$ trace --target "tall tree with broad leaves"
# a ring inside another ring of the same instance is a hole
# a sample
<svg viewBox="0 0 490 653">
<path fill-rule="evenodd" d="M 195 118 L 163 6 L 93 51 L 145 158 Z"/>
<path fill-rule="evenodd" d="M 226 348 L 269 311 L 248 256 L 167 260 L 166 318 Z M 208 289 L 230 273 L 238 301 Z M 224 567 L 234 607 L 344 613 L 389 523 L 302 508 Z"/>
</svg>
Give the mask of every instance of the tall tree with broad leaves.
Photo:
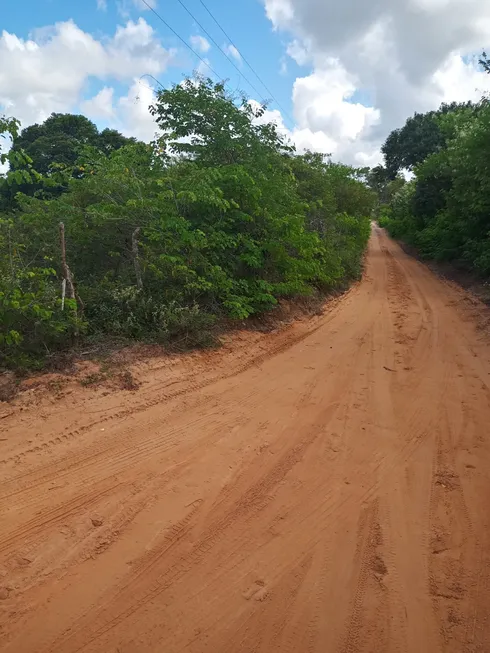
<svg viewBox="0 0 490 653">
<path fill-rule="evenodd" d="M 446 144 L 446 137 L 440 126 L 439 117 L 461 109 L 478 109 L 471 102 L 461 103 L 454 102 L 449 104 L 442 104 L 438 110 L 425 113 L 417 113 L 408 118 L 404 126 L 391 132 L 383 145 L 381 149 L 384 155 L 386 168 L 389 176 L 394 179 L 399 172 L 403 170 L 413 171 L 415 167 L 421 163 L 430 155 L 442 149 Z"/>
<path fill-rule="evenodd" d="M 279 133 L 274 123 L 264 123 L 260 121 L 265 112 L 266 106 L 255 107 L 244 97 L 235 98 L 227 92 L 224 83 L 213 84 L 212 80 L 202 78 L 197 81 L 189 78 L 183 83 L 158 93 L 157 102 L 149 109 L 163 132 L 160 142 L 167 154 L 198 161 L 201 165 L 238 164 L 250 161 L 259 154 L 276 150 L 278 154 L 288 153 L 294 150 Z"/>
<path fill-rule="evenodd" d="M 32 125 L 24 129 L 13 140 L 13 150 L 23 150 L 32 160 L 34 168 L 41 174 L 48 174 L 56 166 L 74 166 L 83 148 L 88 145 L 101 149 L 105 154 L 118 149 L 129 142 L 134 142 L 134 139 L 129 139 L 125 137 L 116 130 L 106 129 L 99 133 L 96 125 L 83 115 L 53 113 L 44 123 Z"/>
</svg>

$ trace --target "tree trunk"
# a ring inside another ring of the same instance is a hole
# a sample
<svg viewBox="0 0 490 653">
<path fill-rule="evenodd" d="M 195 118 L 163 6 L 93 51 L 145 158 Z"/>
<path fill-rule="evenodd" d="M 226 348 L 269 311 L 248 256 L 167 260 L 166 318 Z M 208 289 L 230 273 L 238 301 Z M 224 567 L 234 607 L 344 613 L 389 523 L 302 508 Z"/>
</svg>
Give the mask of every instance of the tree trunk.
<svg viewBox="0 0 490 653">
<path fill-rule="evenodd" d="M 75 318 L 78 318 L 78 305 L 81 310 L 81 314 L 83 314 L 83 304 L 76 292 L 71 271 L 66 260 L 66 253 L 65 232 L 64 223 L 60 222 L 59 224 L 62 272 L 66 289 L 66 294 L 69 299 L 74 299 L 77 303 L 74 310 L 74 314 Z M 75 332 L 75 338 L 77 339 L 79 334 L 77 325 Z"/>
<path fill-rule="evenodd" d="M 139 256 L 138 236 L 141 228 L 137 227 L 132 235 L 132 249 L 133 261 L 136 279 L 137 286 L 140 291 L 143 287 L 143 285 Z"/>
<path fill-rule="evenodd" d="M 60 238 L 61 256 L 61 260 L 62 270 L 63 276 L 66 282 L 67 294 L 68 298 L 75 299 L 75 287 L 74 287 L 72 275 L 66 260 L 65 230 L 63 221 L 59 223 Z"/>
</svg>

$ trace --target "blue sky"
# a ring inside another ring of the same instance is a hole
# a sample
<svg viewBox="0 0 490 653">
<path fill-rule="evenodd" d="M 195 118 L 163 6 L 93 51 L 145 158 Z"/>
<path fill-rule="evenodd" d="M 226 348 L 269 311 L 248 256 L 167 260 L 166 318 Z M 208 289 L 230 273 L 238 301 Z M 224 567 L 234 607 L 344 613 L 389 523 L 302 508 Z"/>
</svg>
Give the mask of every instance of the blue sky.
<svg viewBox="0 0 490 653">
<path fill-rule="evenodd" d="M 141 17 L 152 26 L 165 48 L 175 48 L 180 51 L 175 60 L 158 78 L 164 86 L 178 82 L 200 64 L 200 60 L 184 47 L 182 43 L 153 13 L 136 2 L 107 0 L 105 9 L 98 9 L 97 0 L 72 1 L 62 0 L 23 0 L 23 12 L 18 12 L 18 2 L 8 3 L 2 10 L 1 28 L 24 39 L 35 37 L 36 41 L 40 30 L 56 23 L 73 20 L 80 29 L 102 39 L 113 34 L 118 25 L 123 25 L 129 20 L 136 20 Z M 205 0 L 207 6 L 286 112 L 292 114 L 291 89 L 300 68 L 293 59 L 289 59 L 286 72 L 281 64 L 285 56 L 286 37 L 275 31 L 266 16 L 263 4 L 255 0 L 247 0 L 235 3 L 224 0 Z M 266 90 L 243 62 L 235 61 L 242 74 L 238 73 L 213 43 L 207 53 L 199 53 L 223 79 L 227 79 L 230 88 L 243 90 L 249 96 L 259 100 L 270 99 Z M 176 0 L 166 0 L 157 4 L 156 10 L 188 44 L 191 36 L 200 35 L 211 41 Z M 226 38 L 198 0 L 185 0 L 185 4 L 196 18 L 221 47 L 227 44 Z M 87 98 L 109 81 L 88 78 L 82 97 Z M 245 77 L 263 94 L 258 98 L 256 91 L 246 82 Z M 125 87 L 112 79 L 112 83 L 121 93 Z M 152 79 L 148 78 L 142 82 L 153 84 Z M 273 100 L 270 108 L 278 108 Z"/>
<path fill-rule="evenodd" d="M 437 108 L 441 102 L 477 100 L 490 89 L 490 78 L 475 66 L 474 55 L 490 45 L 490 4 L 476 0 L 392 0 L 380 2 L 357 0 L 203 0 L 279 102 L 271 102 L 265 119 L 274 120 L 299 150 L 310 149 L 332 154 L 334 159 L 357 165 L 375 165 L 381 161 L 380 147 L 387 135 L 415 112 Z M 109 126 L 148 141 L 156 130 L 147 108 L 153 101 L 153 82 L 145 73 L 153 74 L 165 86 L 179 82 L 201 63 L 176 37 L 140 0 L 3 0 L 0 27 L 0 113 L 15 115 L 26 125 L 44 120 L 52 112 L 82 112 L 102 127 Z M 229 48 L 229 43 L 198 0 L 147 0 L 188 44 L 192 42 L 221 78 L 228 79 L 229 88 L 243 90 L 252 100 L 270 99 L 270 95 L 241 60 L 228 51 L 240 73 L 227 60 L 210 40 L 182 6 L 183 2 L 220 46 Z M 245 77 L 259 90 L 251 89 Z"/>
</svg>

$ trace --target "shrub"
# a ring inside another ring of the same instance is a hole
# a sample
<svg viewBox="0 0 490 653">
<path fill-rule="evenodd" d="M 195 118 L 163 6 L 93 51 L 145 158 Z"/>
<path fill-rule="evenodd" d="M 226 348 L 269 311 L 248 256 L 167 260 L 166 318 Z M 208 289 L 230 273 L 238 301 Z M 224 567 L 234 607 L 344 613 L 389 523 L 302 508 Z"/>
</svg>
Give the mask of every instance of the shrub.
<svg viewBox="0 0 490 653">
<path fill-rule="evenodd" d="M 15 366 L 23 356 L 38 361 L 52 351 L 69 347 L 77 334 L 97 338 L 117 338 L 155 341 L 182 347 L 205 345 L 213 342 L 213 324 L 222 317 L 241 320 L 275 307 L 281 297 L 306 296 L 338 287 L 359 275 L 362 255 L 369 233 L 369 218 L 377 195 L 363 182 L 363 172 L 310 153 L 298 156 L 274 125 L 262 122 L 264 110 L 227 94 L 223 85 L 204 80 L 187 82 L 160 93 L 152 111 L 163 131 L 160 139 L 152 145 L 117 142 L 117 148 L 102 149 L 78 139 L 75 153 L 66 153 L 72 167 L 49 166 L 44 177 L 33 173 L 37 190 L 29 195 L 17 192 L 0 224 L 0 317 L 6 326 L 1 343 L 3 365 Z M 77 314 L 82 308 L 69 299 L 61 307 L 61 282 L 65 274 L 61 259 L 58 228 L 61 221 L 65 224 L 66 256 L 83 308 L 83 322 Z M 22 161 L 31 166 L 17 146 L 17 171 Z M 59 115 L 55 122 L 62 127 L 65 122 Z"/>
</svg>

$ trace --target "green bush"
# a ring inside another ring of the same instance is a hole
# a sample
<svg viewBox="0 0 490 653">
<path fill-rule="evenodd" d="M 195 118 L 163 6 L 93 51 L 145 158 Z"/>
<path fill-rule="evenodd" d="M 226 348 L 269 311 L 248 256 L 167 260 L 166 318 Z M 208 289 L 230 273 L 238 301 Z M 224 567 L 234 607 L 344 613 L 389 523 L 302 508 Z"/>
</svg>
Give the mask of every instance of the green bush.
<svg viewBox="0 0 490 653">
<path fill-rule="evenodd" d="M 42 190 L 30 195 L 17 193 L 3 219 L 0 240 L 0 269 L 2 273 L 3 323 L 8 327 L 3 336 L 3 365 L 15 366 L 22 357 L 38 357 L 71 345 L 76 334 L 94 339 L 107 337 L 175 343 L 182 347 L 209 344 L 213 325 L 220 318 L 242 319 L 272 309 L 282 297 L 305 296 L 339 287 L 360 274 L 362 256 L 369 234 L 369 219 L 376 202 L 376 193 L 367 187 L 362 171 L 329 161 L 317 154 L 297 155 L 272 124 L 261 124 L 264 108 L 256 110 L 246 101 L 230 97 L 220 83 L 190 81 L 161 92 L 152 111 L 162 130 L 161 138 L 152 145 L 131 142 L 106 151 L 77 139 L 75 160 L 66 149 L 70 142 L 61 138 L 64 158 L 75 163 L 64 171 L 55 162 L 35 184 Z M 59 239 L 59 222 L 65 224 L 66 256 L 82 306 L 68 300 L 61 311 L 61 281 L 63 276 Z M 52 193 L 53 183 L 64 192 Z M 23 157 L 22 149 L 15 148 L 16 156 Z"/>
<path fill-rule="evenodd" d="M 170 342 L 176 337 L 185 339 L 195 345 L 209 342 L 211 338 L 210 332 L 216 321 L 216 317 L 203 311 L 196 303 L 182 306 L 173 301 L 164 304 L 157 298 L 151 296 L 133 286 L 106 291 L 105 296 L 99 296 L 98 301 L 91 309 L 87 317 L 92 325 L 92 329 L 96 329 L 100 334 L 109 334 L 124 338 L 166 343 Z"/>
<path fill-rule="evenodd" d="M 63 308 L 58 285 L 55 281 L 56 271 L 50 268 L 31 268 L 27 271 L 16 271 L 15 277 L 0 276 L 0 322 L 2 329 L 0 336 L 0 364 L 7 366 L 35 367 L 40 365 L 43 359 L 52 352 L 66 347 L 73 343 L 73 338 L 84 326 L 75 314 L 76 304 L 75 300 L 66 299 Z"/>
<path fill-rule="evenodd" d="M 414 245 L 422 255 L 441 261 L 453 261 L 485 277 L 490 273 L 490 105 L 486 99 L 476 106 L 461 105 L 452 107 L 451 111 L 441 114 L 437 119 L 437 126 L 444 139 L 444 144 L 414 168 L 415 177 L 405 188 L 392 199 L 385 224 L 392 235 Z"/>
</svg>

